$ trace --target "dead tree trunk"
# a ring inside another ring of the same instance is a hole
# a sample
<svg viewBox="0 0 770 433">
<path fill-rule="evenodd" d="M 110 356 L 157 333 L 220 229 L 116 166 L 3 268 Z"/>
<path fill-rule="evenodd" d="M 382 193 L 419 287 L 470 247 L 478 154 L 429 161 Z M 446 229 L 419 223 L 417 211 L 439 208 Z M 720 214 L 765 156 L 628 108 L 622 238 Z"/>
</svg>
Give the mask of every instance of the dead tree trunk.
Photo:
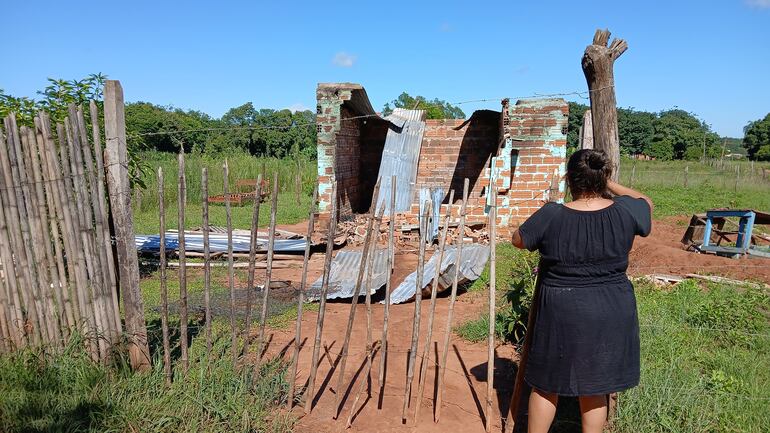
<svg viewBox="0 0 770 433">
<path fill-rule="evenodd" d="M 617 115 L 613 68 L 615 60 L 623 54 L 629 46 L 623 39 L 614 39 L 608 47 L 608 43 L 611 33 L 607 30 L 596 30 L 592 44 L 587 46 L 582 59 L 582 68 L 588 85 L 590 98 L 593 128 L 594 148 L 606 152 L 610 159 L 613 167 L 612 179 L 617 181 L 619 173 L 619 145 Z"/>
</svg>

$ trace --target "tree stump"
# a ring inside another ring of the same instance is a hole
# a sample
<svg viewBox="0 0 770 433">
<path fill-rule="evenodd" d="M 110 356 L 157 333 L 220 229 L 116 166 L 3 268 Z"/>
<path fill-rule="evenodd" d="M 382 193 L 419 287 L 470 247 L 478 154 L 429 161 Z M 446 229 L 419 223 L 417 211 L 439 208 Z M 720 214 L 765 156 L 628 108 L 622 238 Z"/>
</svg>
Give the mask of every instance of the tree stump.
<svg viewBox="0 0 770 433">
<path fill-rule="evenodd" d="M 608 45 L 611 31 L 596 29 L 592 44 L 586 47 L 582 60 L 582 68 L 588 84 L 593 124 L 593 130 L 594 148 L 605 152 L 610 159 L 613 168 L 612 179 L 618 181 L 620 159 L 616 103 L 613 68 L 614 61 L 624 53 L 628 47 L 627 43 L 621 39 L 615 39 Z"/>
</svg>

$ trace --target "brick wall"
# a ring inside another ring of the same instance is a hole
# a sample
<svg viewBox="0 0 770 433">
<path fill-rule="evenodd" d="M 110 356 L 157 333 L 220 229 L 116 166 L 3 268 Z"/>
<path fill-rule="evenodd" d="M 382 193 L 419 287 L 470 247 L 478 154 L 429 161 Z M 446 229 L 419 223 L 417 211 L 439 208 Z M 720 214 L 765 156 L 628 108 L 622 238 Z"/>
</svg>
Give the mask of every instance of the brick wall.
<svg viewBox="0 0 770 433">
<path fill-rule="evenodd" d="M 529 99 L 510 104 L 507 100 L 502 101 L 501 111 L 484 110 L 475 112 L 468 120 L 428 120 L 423 138 L 412 209 L 397 217 L 407 223 L 416 223 L 419 205 L 418 200 L 420 188 L 443 187 L 448 197 L 450 188 L 455 190 L 455 202 L 450 210 L 457 217 L 464 178 L 470 178 L 470 189 L 467 220 L 469 224 L 485 223 L 492 200 L 487 194 L 490 178 L 494 178 L 497 189 L 498 231 L 501 238 L 509 236 L 512 230 L 549 200 L 560 200 L 565 190 L 565 184 L 559 181 L 565 170 L 568 105 L 563 99 Z M 318 145 L 319 207 L 322 213 L 327 210 L 331 200 L 331 182 L 337 179 L 339 192 L 341 219 L 366 210 L 369 206 L 388 124 L 375 118 L 344 121 L 357 114 L 346 108 L 351 98 L 350 86 L 332 90 L 318 86 Z M 446 212 L 446 203 L 442 208 L 442 213 Z"/>
</svg>

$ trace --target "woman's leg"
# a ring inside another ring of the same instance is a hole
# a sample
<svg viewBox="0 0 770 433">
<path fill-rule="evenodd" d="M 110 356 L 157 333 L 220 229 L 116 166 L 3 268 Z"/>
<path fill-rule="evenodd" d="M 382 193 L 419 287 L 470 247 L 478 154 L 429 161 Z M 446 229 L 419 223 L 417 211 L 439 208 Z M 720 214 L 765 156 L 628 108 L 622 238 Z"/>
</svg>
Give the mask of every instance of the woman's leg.
<svg viewBox="0 0 770 433">
<path fill-rule="evenodd" d="M 579 400 L 582 424 L 582 433 L 601 433 L 605 424 L 607 416 L 607 395 L 596 395 L 594 396 L 580 396 Z"/>
<path fill-rule="evenodd" d="M 558 395 L 549 393 L 535 389 L 532 389 L 529 400 L 528 411 L 528 433 L 547 433 L 551 425 L 555 415 L 558 399 Z"/>
</svg>

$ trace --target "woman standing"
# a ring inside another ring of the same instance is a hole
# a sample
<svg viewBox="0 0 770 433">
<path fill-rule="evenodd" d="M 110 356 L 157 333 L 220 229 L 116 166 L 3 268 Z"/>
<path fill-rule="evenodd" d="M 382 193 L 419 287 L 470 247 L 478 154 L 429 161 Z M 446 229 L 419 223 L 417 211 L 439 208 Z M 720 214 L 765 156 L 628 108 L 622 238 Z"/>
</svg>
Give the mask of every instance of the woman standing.
<svg viewBox="0 0 770 433">
<path fill-rule="evenodd" d="M 650 233 L 652 202 L 647 196 L 611 181 L 611 163 L 603 152 L 582 149 L 572 155 L 567 166 L 566 179 L 574 201 L 564 204 L 548 203 L 534 214 L 514 233 L 512 241 L 516 247 L 540 251 L 539 285 L 538 313 L 530 336 L 531 342 L 524 377 L 532 389 L 529 401 L 528 432 L 533 433 L 547 433 L 555 415 L 558 396 L 577 396 L 579 400 L 583 433 L 601 432 L 607 417 L 608 394 L 634 387 L 639 383 L 640 368 L 639 333 L 636 303 L 633 287 L 626 275 L 629 253 L 636 235 L 646 236 Z"/>
</svg>

